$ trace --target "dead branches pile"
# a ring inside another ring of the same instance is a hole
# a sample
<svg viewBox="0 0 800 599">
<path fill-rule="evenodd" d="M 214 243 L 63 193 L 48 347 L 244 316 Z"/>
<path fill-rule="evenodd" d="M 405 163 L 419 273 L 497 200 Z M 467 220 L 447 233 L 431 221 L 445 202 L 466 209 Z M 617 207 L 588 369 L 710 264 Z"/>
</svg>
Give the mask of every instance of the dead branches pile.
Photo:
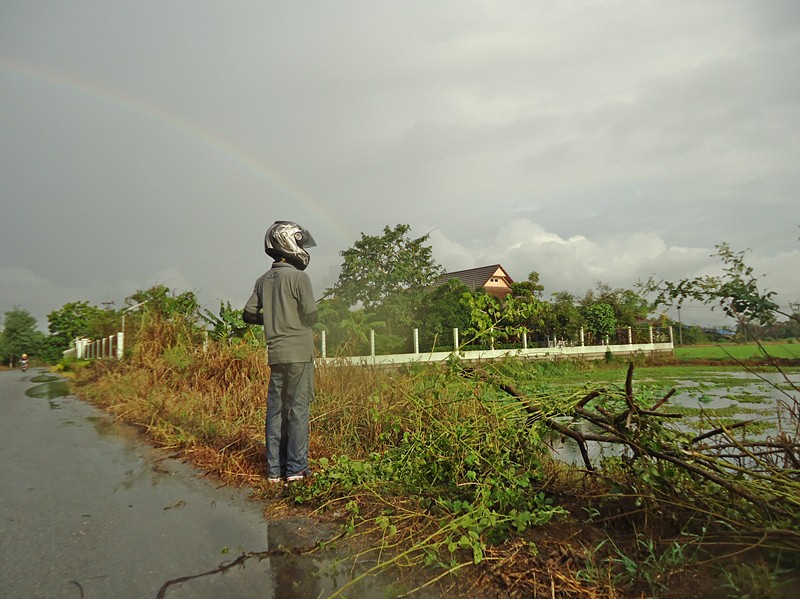
<svg viewBox="0 0 800 599">
<path fill-rule="evenodd" d="M 629 364 L 623 392 L 610 392 L 604 389 L 593 390 L 574 404 L 568 413 L 552 414 L 528 399 L 511 384 L 494 380 L 484 371 L 470 368 L 469 375 L 494 384 L 523 404 L 530 425 L 537 420 L 560 435 L 574 440 L 580 451 L 585 471 L 595 478 L 609 476 L 602 456 L 591 460 L 590 443 L 602 443 L 605 447 L 604 455 L 617 455 L 616 483 L 620 473 L 628 476 L 630 493 L 644 494 L 660 509 L 700 514 L 705 521 L 716 523 L 716 531 L 727 530 L 726 537 L 736 537 L 743 543 L 758 541 L 772 548 L 800 551 L 800 442 L 794 425 L 767 439 L 750 438 L 742 433 L 752 421 L 743 421 L 721 426 L 701 434 L 694 434 L 678 424 L 683 415 L 664 411 L 674 389 L 650 406 L 642 406 L 637 403 L 633 389 L 633 364 Z M 784 418 L 790 420 L 797 414 L 797 403 L 788 403 L 784 408 Z"/>
</svg>

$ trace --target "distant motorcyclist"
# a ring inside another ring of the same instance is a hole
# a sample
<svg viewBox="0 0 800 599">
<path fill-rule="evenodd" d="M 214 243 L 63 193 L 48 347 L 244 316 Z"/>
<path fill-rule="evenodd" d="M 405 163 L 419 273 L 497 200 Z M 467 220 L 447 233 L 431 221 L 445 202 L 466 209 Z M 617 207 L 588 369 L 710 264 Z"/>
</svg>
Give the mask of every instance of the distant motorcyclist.
<svg viewBox="0 0 800 599">
<path fill-rule="evenodd" d="M 23 353 L 20 360 L 20 366 L 23 372 L 25 372 L 28 368 L 28 366 L 29 362 L 27 353 Z"/>
</svg>

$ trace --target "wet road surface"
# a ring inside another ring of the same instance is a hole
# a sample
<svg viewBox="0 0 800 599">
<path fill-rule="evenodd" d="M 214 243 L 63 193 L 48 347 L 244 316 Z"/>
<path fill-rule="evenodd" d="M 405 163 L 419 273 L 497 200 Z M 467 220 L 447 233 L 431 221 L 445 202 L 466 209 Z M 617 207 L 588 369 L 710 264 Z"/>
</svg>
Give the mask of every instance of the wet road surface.
<svg viewBox="0 0 800 599">
<path fill-rule="evenodd" d="M 266 523 L 260 505 L 247 499 L 245 491 L 219 487 L 185 464 L 168 458 L 137 440 L 131 429 L 113 422 L 108 415 L 67 394 L 63 382 L 39 382 L 53 377 L 40 371 L 0 371 L 0 537 L 3 546 L 0 561 L 0 596 L 8 599 L 67 598 L 155 598 L 166 581 L 209 571 L 245 552 L 260 552 L 283 545 L 289 547 L 307 546 L 320 537 L 333 536 L 331 531 L 322 531 L 310 521 L 296 520 Z M 243 567 L 169 586 L 163 596 L 167 599 L 187 598 L 298 599 L 325 597 L 347 580 L 322 557 L 289 556 L 247 561 Z M 346 592 L 349 598 L 395 596 L 387 581 L 369 581 L 357 589 Z"/>
</svg>

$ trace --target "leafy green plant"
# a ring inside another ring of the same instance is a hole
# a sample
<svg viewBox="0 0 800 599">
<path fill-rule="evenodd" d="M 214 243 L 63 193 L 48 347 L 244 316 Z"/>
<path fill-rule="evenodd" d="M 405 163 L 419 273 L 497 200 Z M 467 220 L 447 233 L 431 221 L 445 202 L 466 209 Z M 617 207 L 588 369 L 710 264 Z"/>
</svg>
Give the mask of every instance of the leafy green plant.
<svg viewBox="0 0 800 599">
<path fill-rule="evenodd" d="M 383 435 L 384 448 L 360 459 L 337 455 L 317 461 L 318 470 L 311 483 L 297 491 L 296 500 L 302 502 L 346 501 L 353 528 L 371 524 L 379 528 L 385 541 L 397 546 L 404 536 L 420 529 L 429 531 L 425 541 L 415 542 L 406 557 L 419 556 L 423 561 L 449 570 L 467 562 L 477 564 L 482 562 L 489 547 L 567 513 L 555 504 L 542 485 L 541 453 L 545 447 L 540 441 L 538 428 L 525 426 L 525 416 L 519 406 L 496 395 L 490 387 L 476 388 L 447 373 L 436 375 L 428 372 L 403 399 L 407 403 L 402 412 L 394 413 Z M 378 503 L 387 507 L 378 514 L 353 509 L 370 497 L 365 506 Z"/>
<path fill-rule="evenodd" d="M 658 546 L 653 539 L 637 533 L 635 546 L 628 554 L 609 536 L 593 547 L 585 548 L 584 566 L 576 572 L 577 578 L 598 587 L 611 586 L 615 588 L 634 588 L 643 585 L 651 592 L 659 593 L 668 589 L 668 582 L 671 575 L 682 570 L 690 565 L 696 549 L 688 550 L 689 546 L 676 540 L 670 542 L 663 548 Z"/>
<path fill-rule="evenodd" d="M 230 302 L 221 302 L 217 315 L 207 309 L 199 315 L 210 327 L 209 337 L 217 341 L 222 341 L 234 339 L 243 339 L 254 345 L 261 345 L 263 338 L 260 328 L 249 325 L 244 322 L 242 309 L 233 309 Z"/>
</svg>

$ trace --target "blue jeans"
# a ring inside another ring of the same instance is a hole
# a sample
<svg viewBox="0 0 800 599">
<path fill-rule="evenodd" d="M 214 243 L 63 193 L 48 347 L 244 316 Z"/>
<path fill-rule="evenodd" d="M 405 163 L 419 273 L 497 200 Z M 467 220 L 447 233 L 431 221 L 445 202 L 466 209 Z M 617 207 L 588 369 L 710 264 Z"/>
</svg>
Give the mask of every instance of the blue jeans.
<svg viewBox="0 0 800 599">
<path fill-rule="evenodd" d="M 301 363 L 270 364 L 271 374 L 269 379 L 265 428 L 267 457 L 270 478 L 299 474 L 308 470 L 309 422 L 310 403 L 314 398 L 314 362 Z"/>
</svg>

